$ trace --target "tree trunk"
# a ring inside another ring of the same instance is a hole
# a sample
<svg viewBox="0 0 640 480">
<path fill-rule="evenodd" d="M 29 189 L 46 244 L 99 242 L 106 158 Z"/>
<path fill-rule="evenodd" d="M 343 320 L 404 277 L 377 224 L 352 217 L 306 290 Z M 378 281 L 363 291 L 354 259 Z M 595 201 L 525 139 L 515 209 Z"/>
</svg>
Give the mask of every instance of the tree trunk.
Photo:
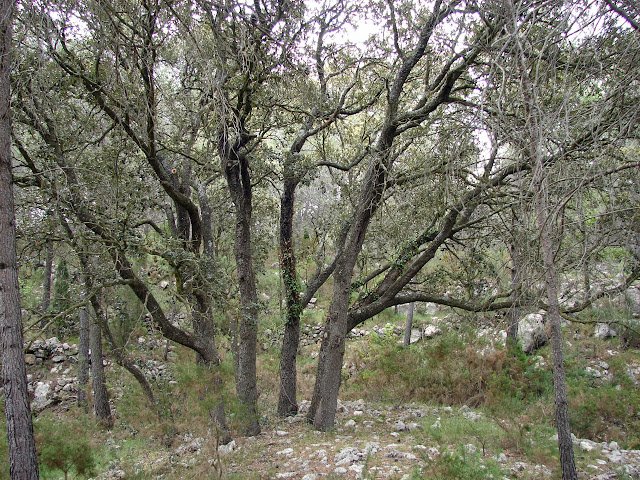
<svg viewBox="0 0 640 480">
<path fill-rule="evenodd" d="M 578 480 L 570 431 L 565 369 L 563 355 L 563 344 L 558 297 L 557 278 L 555 269 L 554 244 L 551 231 L 553 220 L 550 214 L 548 179 L 543 161 L 540 120 L 538 116 L 541 110 L 528 71 L 524 54 L 520 48 L 517 52 L 517 60 L 522 82 L 522 90 L 527 114 L 528 154 L 534 166 L 532 186 L 536 194 L 533 202 L 542 253 L 548 304 L 547 317 L 551 330 L 552 343 L 555 410 L 556 425 L 558 429 L 558 443 L 563 480 Z M 514 21 L 517 16 L 512 2 L 509 5 Z"/>
<path fill-rule="evenodd" d="M 280 361 L 280 389 L 278 405 L 278 415 L 283 416 L 297 415 L 298 405 L 296 400 L 297 390 L 297 379 L 296 360 L 299 343 L 300 331 L 300 318 L 302 311 L 300 296 L 300 289 L 297 277 L 295 253 L 293 243 L 294 194 L 298 181 L 294 179 L 287 179 L 284 183 L 284 190 L 281 202 L 280 225 L 280 247 L 281 273 L 284 283 L 286 307 L 286 321 Z"/>
<path fill-rule="evenodd" d="M 553 373 L 556 425 L 558 429 L 558 443 L 563 480 L 578 480 L 570 428 L 565 368 L 563 354 L 563 343 L 560 312 L 558 297 L 557 277 L 555 267 L 554 243 L 550 233 L 551 223 L 546 195 L 548 194 L 547 185 L 548 179 L 544 177 L 535 203 L 536 213 L 544 264 L 548 307 L 547 316 L 551 331 L 553 363 Z"/>
<path fill-rule="evenodd" d="M 319 430 L 324 431 L 332 429 L 334 425 L 339 389 L 341 381 L 341 372 L 345 350 L 345 344 L 347 332 L 347 313 L 351 288 L 351 272 L 355 263 L 348 262 L 345 266 L 336 268 L 334 276 L 334 286 L 332 302 L 330 307 L 325 334 L 326 344 L 326 349 L 323 357 L 319 357 L 319 363 L 323 362 L 319 387 L 321 397 L 316 401 L 317 405 L 314 420 L 314 427 Z M 320 364 L 317 373 L 319 374 L 321 370 Z"/>
<path fill-rule="evenodd" d="M 515 47 L 515 59 L 520 76 L 522 97 L 526 114 L 527 148 L 524 153 L 531 161 L 533 165 L 532 189 L 536 193 L 533 203 L 542 254 L 548 305 L 547 317 L 551 330 L 553 362 L 553 371 L 556 425 L 558 429 L 558 443 L 563 480 L 578 480 L 570 431 L 565 368 L 563 356 L 563 344 L 558 296 L 557 278 L 555 267 L 555 249 L 552 235 L 553 219 L 549 202 L 549 181 L 545 166 L 543 152 L 542 121 L 541 114 L 544 110 L 533 82 L 529 75 L 529 65 L 524 53 L 517 29 L 519 13 L 511 0 L 505 6 L 509 13 L 508 29 L 513 38 Z"/>
<path fill-rule="evenodd" d="M 251 249 L 252 191 L 248 161 L 246 157 L 221 140 L 221 154 L 222 164 L 229 189 L 235 208 L 236 221 L 234 249 L 241 301 L 241 317 L 238 323 L 237 339 L 238 343 L 237 351 L 236 389 L 240 400 L 246 410 L 245 434 L 251 436 L 260 434 L 257 409 L 257 378 L 256 365 L 258 314 L 259 305 Z"/>
<path fill-rule="evenodd" d="M 94 398 L 94 411 L 97 417 L 110 428 L 113 424 L 105 378 L 103 363 L 101 328 L 96 321 L 90 321 L 90 328 L 91 364 L 91 368 Z"/>
<path fill-rule="evenodd" d="M 328 341 L 329 337 L 328 332 L 329 325 L 327 320 L 324 326 L 321 335 L 321 344 L 318 359 L 315 382 L 314 383 L 314 389 L 309 410 L 306 417 L 308 423 L 313 424 L 322 398 L 322 381 L 325 376 L 325 369 L 328 346 Z"/>
<path fill-rule="evenodd" d="M 123 352 L 123 347 L 118 346 L 114 338 L 110 329 L 100 300 L 101 294 L 99 289 L 90 299 L 96 317 L 96 321 L 100 326 L 101 332 L 103 333 L 106 342 L 114 356 L 117 363 L 131 373 L 133 377 L 137 380 L 142 390 L 152 406 L 157 409 L 157 404 L 150 385 L 143 373 Z M 86 285 L 93 285 L 90 281 Z"/>
<path fill-rule="evenodd" d="M 341 372 L 345 349 L 346 336 L 348 332 L 348 312 L 351 289 L 351 279 L 370 221 L 378 206 L 386 185 L 387 176 L 391 170 L 392 161 L 388 154 L 391 144 L 390 138 L 381 138 L 377 147 L 381 153 L 374 156 L 365 176 L 358 202 L 357 210 L 342 252 L 336 263 L 334 274 L 334 287 L 323 339 L 324 355 L 319 355 L 317 372 L 316 387 L 312 404 L 314 411 L 314 428 L 323 431 L 333 428 L 341 378 Z M 387 134 L 392 136 L 394 131 L 392 127 Z"/>
<path fill-rule="evenodd" d="M 86 388 L 89 378 L 89 319 L 87 311 L 85 307 L 79 309 L 79 332 L 78 355 L 78 385 L 77 398 L 78 406 L 87 411 L 87 393 Z"/>
<path fill-rule="evenodd" d="M 407 347 L 411 344 L 411 334 L 413 325 L 414 309 L 414 302 L 409 303 L 409 310 L 407 314 L 405 327 L 404 340 L 404 346 Z"/>
<path fill-rule="evenodd" d="M 41 329 L 45 330 L 47 322 L 44 316 L 49 311 L 51 298 L 51 284 L 53 260 L 53 241 L 49 238 L 46 242 L 45 251 L 45 264 L 43 276 L 43 296 L 41 309 L 43 317 L 41 324 Z"/>
<path fill-rule="evenodd" d="M 9 0 L 0 0 L 0 7 L 0 329 L 0 340 L 2 352 L 2 384 L 4 397 L 11 480 L 37 480 L 39 476 L 32 420 L 27 389 L 26 369 L 23 350 L 23 330 L 19 297 L 18 266 L 16 249 L 14 200 L 12 182 L 10 103 L 11 94 L 10 89 L 11 47 L 13 2 Z"/>
</svg>

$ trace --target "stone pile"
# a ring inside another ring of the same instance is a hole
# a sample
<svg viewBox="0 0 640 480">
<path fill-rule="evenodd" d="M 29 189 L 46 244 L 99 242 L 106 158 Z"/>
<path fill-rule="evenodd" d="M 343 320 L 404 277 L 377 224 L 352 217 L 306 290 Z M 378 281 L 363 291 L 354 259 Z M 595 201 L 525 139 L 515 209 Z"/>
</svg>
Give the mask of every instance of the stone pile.
<svg viewBox="0 0 640 480">
<path fill-rule="evenodd" d="M 301 346 L 307 346 L 315 344 L 320 342 L 322 338 L 322 334 L 324 327 L 324 325 L 320 323 L 313 325 L 307 324 L 303 327 L 302 331 L 301 340 Z"/>
<path fill-rule="evenodd" d="M 141 364 L 137 365 L 144 373 L 146 378 L 150 381 L 163 381 L 170 382 L 174 381 L 174 377 L 169 365 L 152 359 L 148 359 L 141 362 Z"/>
<path fill-rule="evenodd" d="M 31 402 L 31 409 L 35 414 L 40 412 L 49 406 L 58 404 L 69 401 L 74 401 L 76 397 L 78 388 L 77 378 L 71 374 L 72 369 L 70 366 L 60 373 L 61 367 L 57 366 L 52 368 L 52 373 L 59 374 L 55 379 L 38 381 L 34 379 L 32 375 L 27 375 L 28 384 L 27 386 L 30 398 L 34 398 Z"/>
<path fill-rule="evenodd" d="M 61 363 L 69 360 L 76 361 L 75 357 L 78 353 L 77 345 L 73 344 L 63 343 L 55 336 L 45 340 L 36 340 L 29 344 L 25 344 L 25 361 L 27 365 L 40 365 L 49 359 L 54 363 Z"/>
</svg>

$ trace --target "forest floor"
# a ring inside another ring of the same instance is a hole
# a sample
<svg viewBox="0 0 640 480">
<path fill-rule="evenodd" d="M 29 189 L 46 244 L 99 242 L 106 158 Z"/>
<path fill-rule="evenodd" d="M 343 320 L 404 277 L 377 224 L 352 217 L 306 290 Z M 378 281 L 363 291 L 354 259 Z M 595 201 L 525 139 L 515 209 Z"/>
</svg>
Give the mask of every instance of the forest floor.
<svg viewBox="0 0 640 480">
<path fill-rule="evenodd" d="M 398 343 L 399 316 L 365 331 L 356 331 L 349 344 L 335 429 L 327 433 L 317 432 L 305 421 L 314 375 L 318 328 L 315 322 L 305 326 L 299 364 L 300 414 L 282 420 L 275 415 L 279 335 L 266 328 L 261 334 L 261 352 L 259 356 L 259 384 L 262 433 L 255 437 L 240 436 L 243 414 L 233 402 L 230 355 L 222 367 L 227 376 L 229 420 L 234 433 L 233 443 L 219 447 L 210 413 L 212 403 L 210 374 L 195 366 L 189 352 L 172 347 L 166 362 L 164 340 L 149 334 L 139 336 L 132 351 L 152 379 L 162 412 L 160 420 L 137 386 L 116 364 L 106 360 L 115 426 L 108 431 L 75 406 L 73 345 L 60 345 L 58 354 L 29 366 L 32 391 L 50 384 L 50 397 L 59 396 L 37 413 L 35 428 L 39 443 L 79 440 L 94 454 L 95 466 L 92 478 L 103 480 L 128 479 L 292 479 L 296 480 L 343 479 L 560 479 L 558 451 L 553 424 L 553 405 L 549 350 L 547 346 L 528 356 L 510 357 L 504 348 L 503 335 L 499 328 L 447 329 L 441 322 L 442 333 L 404 349 Z M 640 375 L 640 350 L 620 348 L 618 339 L 593 339 L 593 326 L 582 326 L 566 331 L 568 381 L 574 425 L 574 447 L 581 480 L 640 479 L 640 396 L 637 379 Z M 65 478 L 62 471 L 41 466 L 42 478 Z M 46 437 L 47 424 L 57 432 L 54 439 Z"/>
</svg>

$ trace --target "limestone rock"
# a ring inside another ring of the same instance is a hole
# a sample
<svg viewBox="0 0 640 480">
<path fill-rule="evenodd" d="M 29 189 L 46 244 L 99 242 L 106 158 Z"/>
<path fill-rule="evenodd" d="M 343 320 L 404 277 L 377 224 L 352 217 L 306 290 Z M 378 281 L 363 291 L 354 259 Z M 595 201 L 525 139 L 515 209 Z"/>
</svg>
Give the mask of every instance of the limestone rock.
<svg viewBox="0 0 640 480">
<path fill-rule="evenodd" d="M 536 349 L 546 344 L 548 338 L 544 330 L 544 315 L 541 313 L 533 313 L 525 316 L 519 321 L 518 332 L 518 336 L 521 342 L 524 353 L 530 354 L 533 353 Z"/>
<path fill-rule="evenodd" d="M 293 448 L 287 448 L 280 451 L 276 452 L 277 455 L 282 455 L 287 457 L 291 457 L 292 456 L 294 452 Z"/>
<path fill-rule="evenodd" d="M 229 454 L 236 449 L 236 444 L 235 440 L 232 440 L 232 441 L 225 445 L 221 445 L 218 447 L 218 451 L 220 455 L 227 455 Z"/>
<path fill-rule="evenodd" d="M 46 382 L 38 382 L 35 389 L 33 402 L 31 404 L 31 408 L 34 412 L 38 412 L 42 410 L 52 403 L 54 402 L 49 396 L 51 389 L 51 384 Z"/>
<path fill-rule="evenodd" d="M 582 439 L 579 445 L 581 450 L 588 452 L 590 452 L 596 449 L 598 445 L 596 442 L 590 440 L 584 439 Z"/>
<path fill-rule="evenodd" d="M 353 447 L 346 447 L 336 454 L 334 458 L 334 461 L 338 466 L 345 465 L 359 461 L 360 457 L 360 452 L 357 448 Z"/>
<path fill-rule="evenodd" d="M 432 338 L 441 333 L 441 329 L 438 327 L 434 325 L 427 325 L 424 329 L 423 334 L 425 338 Z"/>
<path fill-rule="evenodd" d="M 597 323 L 595 327 L 594 337 L 602 339 L 606 339 L 616 337 L 617 333 L 609 324 L 605 323 Z"/>
</svg>

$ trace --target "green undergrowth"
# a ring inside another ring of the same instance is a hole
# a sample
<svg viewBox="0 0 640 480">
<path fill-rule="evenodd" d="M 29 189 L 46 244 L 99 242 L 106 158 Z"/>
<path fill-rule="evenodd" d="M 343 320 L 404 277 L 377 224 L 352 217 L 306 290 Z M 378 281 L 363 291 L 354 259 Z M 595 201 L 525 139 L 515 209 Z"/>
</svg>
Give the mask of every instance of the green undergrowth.
<svg viewBox="0 0 640 480">
<path fill-rule="evenodd" d="M 355 377 L 348 379 L 346 388 L 354 396 L 360 395 L 376 401 L 387 401 L 399 404 L 413 402 L 441 405 L 480 407 L 494 407 L 503 406 L 511 412 L 516 404 L 525 409 L 527 404 L 547 396 L 551 391 L 551 374 L 548 370 L 536 367 L 537 358 L 525 356 L 520 350 L 498 350 L 484 355 L 455 332 L 449 332 L 427 342 L 415 344 L 407 348 L 399 344 L 395 338 L 387 336 L 373 336 L 371 341 L 355 350 L 352 361 L 356 364 L 358 373 Z"/>
<path fill-rule="evenodd" d="M 52 479 L 87 478 L 104 469 L 109 463 L 111 459 L 109 452 L 103 446 L 107 433 L 99 423 L 92 416 L 75 407 L 68 411 L 58 414 L 50 412 L 39 415 L 34 422 L 34 429 L 41 479 Z"/>
<path fill-rule="evenodd" d="M 490 459 L 485 458 L 479 452 L 471 453 L 466 451 L 464 447 L 459 447 L 452 451 L 445 452 L 433 459 L 428 461 L 426 467 L 413 473 L 410 478 L 414 480 L 432 479 L 437 480 L 463 480 L 474 479 L 479 480 L 501 478 L 506 474 L 501 468 L 498 463 Z"/>
<path fill-rule="evenodd" d="M 345 377 L 344 394 L 347 398 L 356 398 L 399 405 L 414 402 L 426 404 L 459 407 L 463 405 L 481 409 L 511 425 L 516 431 L 531 425 L 540 424 L 547 427 L 553 425 L 553 382 L 551 353 L 549 347 L 542 348 L 533 355 L 525 355 L 518 346 L 482 352 L 485 342 L 473 339 L 465 330 L 460 331 L 450 330 L 430 340 L 404 347 L 392 335 L 373 335 L 369 341 L 354 346 L 349 359 L 357 374 Z M 594 338 L 587 331 L 578 336 L 565 351 L 572 429 L 578 437 L 601 441 L 616 440 L 626 448 L 640 448 L 640 392 L 627 372 L 627 365 L 637 359 L 637 350 L 622 351 L 608 358 L 605 351 L 619 346 L 617 340 L 609 344 Z M 586 368 L 606 357 L 609 368 L 603 378 L 597 378 Z"/>
</svg>

